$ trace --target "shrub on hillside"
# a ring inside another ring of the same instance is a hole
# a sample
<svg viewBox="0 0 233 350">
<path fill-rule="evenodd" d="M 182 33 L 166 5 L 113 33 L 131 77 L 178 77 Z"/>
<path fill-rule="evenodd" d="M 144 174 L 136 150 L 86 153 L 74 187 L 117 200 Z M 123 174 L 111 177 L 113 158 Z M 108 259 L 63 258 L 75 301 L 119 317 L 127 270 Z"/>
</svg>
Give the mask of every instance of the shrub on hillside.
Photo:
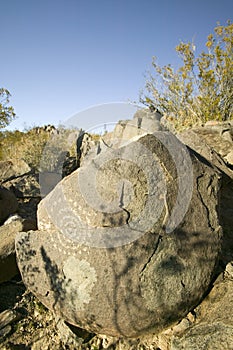
<svg viewBox="0 0 233 350">
<path fill-rule="evenodd" d="M 46 131 L 44 131 L 42 127 L 39 134 L 37 131 L 38 128 L 33 128 L 23 132 L 17 130 L 15 131 L 4 131 L 0 133 L 0 160 L 19 159 L 23 159 L 32 169 L 44 171 L 54 171 L 54 169 L 58 169 L 61 171 L 62 164 L 59 164 L 65 160 L 64 154 L 68 152 L 70 156 L 76 156 L 76 137 L 70 143 L 69 136 L 73 131 L 65 129 L 60 129 L 58 135 L 51 135 Z"/>
<path fill-rule="evenodd" d="M 152 65 L 154 69 L 153 73 L 149 74 L 146 84 L 146 93 L 142 94 L 141 98 L 141 102 L 145 104 L 154 106 L 168 118 L 176 128 L 184 128 L 189 127 L 195 124 L 202 124 L 209 120 L 225 121 L 233 118 L 233 25 L 229 20 L 226 26 L 221 26 L 219 23 L 214 30 L 214 34 L 209 34 L 206 44 L 207 52 L 202 52 L 196 57 L 196 48 L 194 44 L 190 42 L 186 43 L 181 42 L 176 48 L 176 50 L 183 63 L 181 67 L 176 70 L 170 65 L 160 67 L 154 57 Z"/>
</svg>

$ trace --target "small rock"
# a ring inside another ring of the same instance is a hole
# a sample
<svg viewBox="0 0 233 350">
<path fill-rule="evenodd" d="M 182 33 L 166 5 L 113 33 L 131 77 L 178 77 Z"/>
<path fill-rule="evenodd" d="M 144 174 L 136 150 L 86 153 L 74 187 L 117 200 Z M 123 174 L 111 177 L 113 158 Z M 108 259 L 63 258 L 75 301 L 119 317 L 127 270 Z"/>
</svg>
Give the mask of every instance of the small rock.
<svg viewBox="0 0 233 350">
<path fill-rule="evenodd" d="M 180 333 L 184 331 L 190 327 L 190 323 L 188 319 L 187 318 L 183 318 L 185 319 L 182 319 L 180 323 L 173 327 L 173 334 L 177 334 Z"/>
<path fill-rule="evenodd" d="M 233 278 L 233 262 L 229 262 L 231 263 L 228 263 L 225 269 L 225 271 L 227 275 L 227 277 Z"/>
<path fill-rule="evenodd" d="M 11 325 L 9 325 L 5 326 L 5 327 L 0 329 L 0 337 L 4 337 L 8 335 L 11 331 L 12 327 L 11 329 Z"/>
<path fill-rule="evenodd" d="M 20 319 L 21 317 L 21 315 L 15 311 L 13 310 L 9 310 L 9 309 L 0 313 L 0 329 L 2 329 L 9 325 L 10 324 Z"/>
</svg>

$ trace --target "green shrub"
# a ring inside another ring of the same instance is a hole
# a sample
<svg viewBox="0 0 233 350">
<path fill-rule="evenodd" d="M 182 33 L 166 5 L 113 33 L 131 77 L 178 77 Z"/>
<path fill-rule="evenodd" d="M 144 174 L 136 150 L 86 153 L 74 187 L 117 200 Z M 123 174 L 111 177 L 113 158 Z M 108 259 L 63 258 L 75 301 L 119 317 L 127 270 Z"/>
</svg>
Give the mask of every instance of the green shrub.
<svg viewBox="0 0 233 350">
<path fill-rule="evenodd" d="M 176 70 L 170 65 L 160 67 L 154 57 L 152 65 L 155 70 L 147 76 L 146 87 L 146 93 L 142 94 L 140 100 L 146 105 L 152 105 L 165 115 L 166 118 L 177 128 L 186 128 L 198 124 L 202 124 L 209 120 L 225 121 L 233 118 L 233 25 L 229 20 L 226 26 L 221 26 L 219 23 L 214 30 L 214 34 L 210 34 L 207 39 L 206 46 L 207 52 L 201 52 L 196 58 L 196 48 L 194 44 L 190 42 L 186 43 L 181 42 L 176 48 L 178 54 L 182 61 L 182 66 Z"/>
</svg>

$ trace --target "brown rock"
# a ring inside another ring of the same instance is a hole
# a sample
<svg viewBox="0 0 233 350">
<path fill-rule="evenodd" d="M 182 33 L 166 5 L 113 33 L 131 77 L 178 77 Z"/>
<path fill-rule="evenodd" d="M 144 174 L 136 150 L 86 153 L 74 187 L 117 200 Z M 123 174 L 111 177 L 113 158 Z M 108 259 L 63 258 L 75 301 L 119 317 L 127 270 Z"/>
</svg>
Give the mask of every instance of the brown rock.
<svg viewBox="0 0 233 350">
<path fill-rule="evenodd" d="M 51 193 L 40 203 L 38 213 L 39 231 L 17 234 L 16 243 L 18 264 L 25 284 L 44 304 L 70 323 L 94 332 L 115 336 L 135 337 L 152 332 L 158 332 L 178 321 L 197 305 L 208 288 L 213 276 L 217 262 L 221 244 L 221 229 L 219 225 L 217 208 L 221 176 L 219 172 L 204 162 L 193 152 L 188 150 L 170 133 L 161 132 L 155 135 L 146 135 L 116 150 L 111 150 L 101 153 L 91 162 L 61 181 Z"/>
</svg>

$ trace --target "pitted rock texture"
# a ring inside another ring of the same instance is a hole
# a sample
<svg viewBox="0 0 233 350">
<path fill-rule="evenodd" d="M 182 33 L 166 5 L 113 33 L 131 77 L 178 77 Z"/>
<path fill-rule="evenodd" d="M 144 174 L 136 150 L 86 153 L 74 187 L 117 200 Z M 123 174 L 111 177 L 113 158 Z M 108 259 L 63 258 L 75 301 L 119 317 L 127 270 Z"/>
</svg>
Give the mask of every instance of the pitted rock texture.
<svg viewBox="0 0 233 350">
<path fill-rule="evenodd" d="M 199 159 L 195 153 L 187 149 L 168 133 L 163 132 L 156 135 L 146 135 L 116 150 L 114 154 L 101 153 L 91 162 L 62 180 L 49 195 L 40 202 L 38 213 L 38 231 L 19 234 L 16 239 L 16 247 L 18 263 L 25 284 L 47 307 L 71 323 L 93 332 L 113 336 L 136 337 L 152 332 L 158 332 L 178 321 L 197 305 L 207 290 L 214 274 L 221 246 L 221 229 L 218 218 L 218 198 L 221 176 L 217 170 Z"/>
<path fill-rule="evenodd" d="M 233 308 L 233 280 L 231 276 L 228 276 L 214 286 L 210 293 L 198 307 L 195 311 L 197 315 L 197 321 L 193 326 L 182 332 L 177 337 L 176 335 L 172 337 L 171 346 L 170 350 L 216 350 L 220 349 L 229 350 L 233 348 L 233 324 L 232 320 Z"/>
</svg>

